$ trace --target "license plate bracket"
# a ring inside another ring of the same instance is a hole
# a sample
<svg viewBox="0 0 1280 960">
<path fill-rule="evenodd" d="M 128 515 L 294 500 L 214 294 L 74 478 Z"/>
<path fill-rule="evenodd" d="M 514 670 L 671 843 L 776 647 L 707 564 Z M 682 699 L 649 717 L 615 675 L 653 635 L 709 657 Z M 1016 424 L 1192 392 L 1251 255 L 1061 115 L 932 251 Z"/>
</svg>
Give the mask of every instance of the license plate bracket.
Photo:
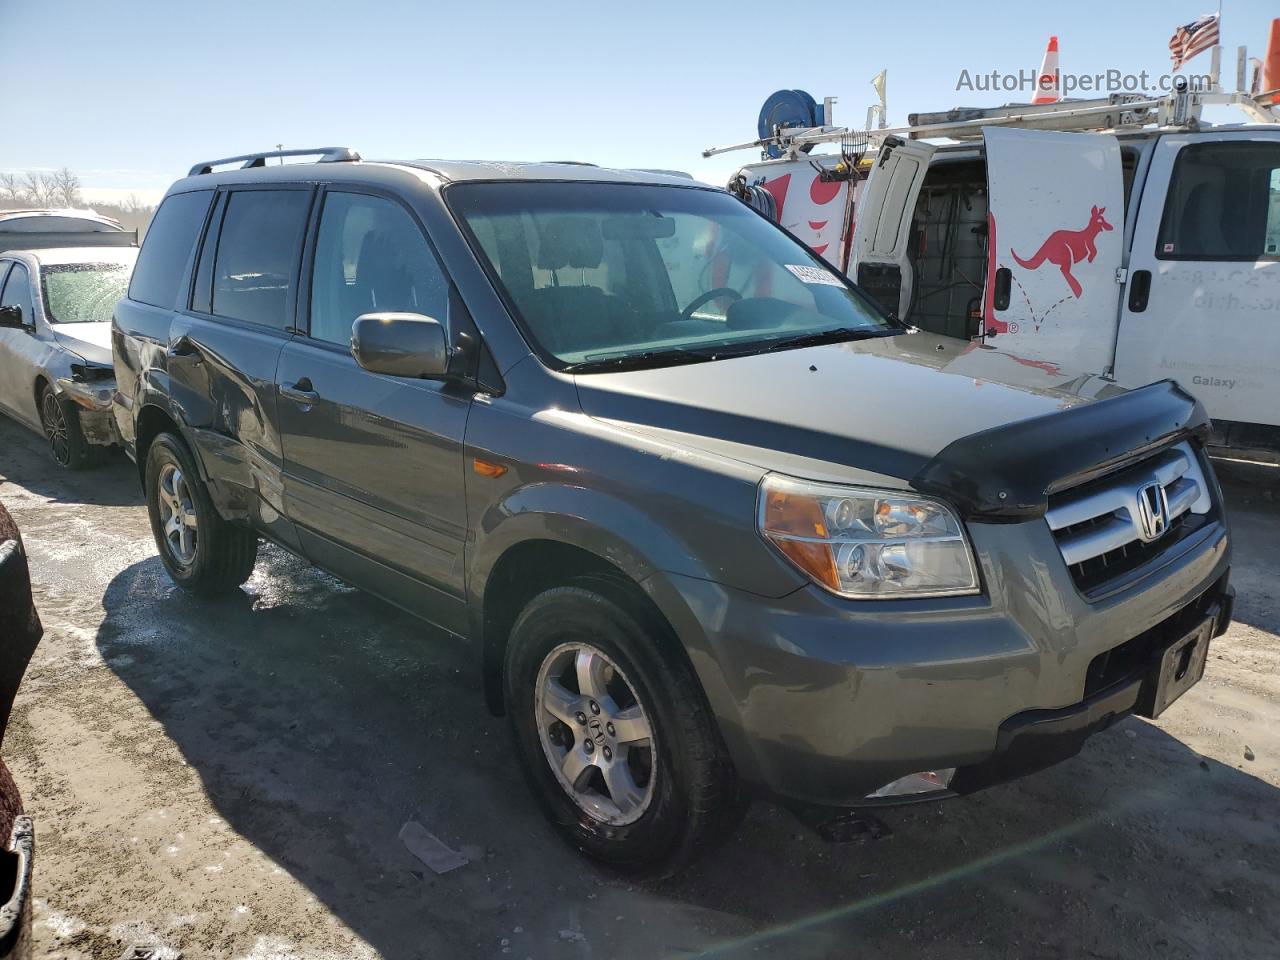
<svg viewBox="0 0 1280 960">
<path fill-rule="evenodd" d="M 1216 617 L 1208 616 L 1193 629 L 1166 647 L 1157 666 L 1153 670 L 1136 712 L 1154 720 L 1202 678 L 1207 660 L 1209 644 L 1214 632 Z"/>
</svg>

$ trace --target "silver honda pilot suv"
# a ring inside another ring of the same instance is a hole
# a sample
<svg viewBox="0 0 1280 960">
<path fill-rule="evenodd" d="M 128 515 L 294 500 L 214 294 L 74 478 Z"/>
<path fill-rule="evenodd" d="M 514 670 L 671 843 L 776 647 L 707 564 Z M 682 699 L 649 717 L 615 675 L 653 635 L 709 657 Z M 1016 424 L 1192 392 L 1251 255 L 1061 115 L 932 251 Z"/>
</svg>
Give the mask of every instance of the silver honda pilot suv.
<svg viewBox="0 0 1280 960">
<path fill-rule="evenodd" d="M 113 324 L 117 419 L 142 480 L 160 558 L 174 582 L 195 592 L 233 591 L 249 577 L 264 539 L 440 626 L 472 646 L 491 708 L 507 715 L 534 794 L 574 845 L 619 869 L 653 874 L 674 871 L 725 831 L 752 792 L 816 809 L 846 810 L 970 792 L 1073 756 L 1086 738 L 1131 712 L 1154 718 L 1202 676 L 1208 645 L 1230 622 L 1229 545 L 1221 497 L 1201 444 L 1208 424 L 1202 406 L 1171 381 L 1128 391 L 1102 376 L 1073 376 L 986 345 L 928 336 L 893 319 L 798 241 L 726 192 L 677 177 L 580 165 L 362 161 L 351 150 L 326 148 L 315 163 L 266 164 L 267 154 L 199 164 L 163 200 Z"/>
</svg>

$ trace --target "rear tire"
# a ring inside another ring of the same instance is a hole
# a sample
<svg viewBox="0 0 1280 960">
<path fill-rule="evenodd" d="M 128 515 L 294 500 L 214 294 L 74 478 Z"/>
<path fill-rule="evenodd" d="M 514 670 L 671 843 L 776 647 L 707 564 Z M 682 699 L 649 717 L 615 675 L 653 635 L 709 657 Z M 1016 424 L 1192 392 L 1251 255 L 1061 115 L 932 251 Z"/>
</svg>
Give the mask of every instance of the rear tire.
<svg viewBox="0 0 1280 960">
<path fill-rule="evenodd" d="M 183 441 L 173 433 L 160 433 L 150 444 L 146 458 L 145 479 L 146 499 L 153 533 L 162 562 L 171 579 L 180 587 L 200 594 L 215 594 L 235 590 L 253 574 L 259 540 L 253 530 L 224 520 L 213 505 L 195 467 L 192 456 Z"/>
<path fill-rule="evenodd" d="M 39 413 L 43 430 L 52 457 L 60 466 L 72 470 L 81 470 L 101 464 L 107 449 L 89 444 L 80 428 L 78 408 L 74 404 L 57 394 L 51 385 L 46 384 L 41 392 Z"/>
<path fill-rule="evenodd" d="M 593 859 L 632 875 L 670 876 L 722 838 L 736 823 L 741 807 L 737 781 L 701 689 L 687 662 L 677 652 L 668 627 L 621 597 L 605 596 L 590 584 L 551 589 L 535 597 L 518 617 L 509 638 L 504 675 L 507 709 L 526 778 L 551 820 L 568 840 Z"/>
</svg>

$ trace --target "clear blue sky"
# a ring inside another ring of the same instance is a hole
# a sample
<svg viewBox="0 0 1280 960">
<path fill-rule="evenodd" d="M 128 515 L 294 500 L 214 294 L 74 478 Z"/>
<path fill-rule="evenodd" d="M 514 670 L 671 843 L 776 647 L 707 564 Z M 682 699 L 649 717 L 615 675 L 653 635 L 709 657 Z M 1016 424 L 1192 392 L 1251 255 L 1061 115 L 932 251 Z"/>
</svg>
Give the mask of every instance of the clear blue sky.
<svg viewBox="0 0 1280 960">
<path fill-rule="evenodd" d="M 955 90 L 959 74 L 1036 68 L 1050 33 L 1060 36 L 1064 72 L 1168 70 L 1167 41 L 1175 26 L 1213 8 L 1213 0 L 1020 2 L 997 5 L 945 2 L 817 3 L 761 2 L 590 2 L 389 2 L 385 0 L 223 0 L 210 4 L 132 0 L 117 4 L 93 0 L 0 1 L 0 88 L 6 92 L 0 170 L 70 166 L 88 187 L 155 195 L 197 160 L 286 145 L 351 145 L 368 157 L 579 159 L 605 164 L 678 168 L 718 183 L 751 153 L 702 161 L 703 146 L 751 139 L 763 97 L 783 86 L 839 97 L 836 119 L 861 127 L 874 96 L 868 80 L 888 67 L 890 122 L 903 123 L 907 112 L 1026 98 Z M 1225 76 L 1234 81 L 1234 48 L 1241 43 L 1261 57 L 1275 2 L 1226 0 L 1224 7 Z"/>
</svg>

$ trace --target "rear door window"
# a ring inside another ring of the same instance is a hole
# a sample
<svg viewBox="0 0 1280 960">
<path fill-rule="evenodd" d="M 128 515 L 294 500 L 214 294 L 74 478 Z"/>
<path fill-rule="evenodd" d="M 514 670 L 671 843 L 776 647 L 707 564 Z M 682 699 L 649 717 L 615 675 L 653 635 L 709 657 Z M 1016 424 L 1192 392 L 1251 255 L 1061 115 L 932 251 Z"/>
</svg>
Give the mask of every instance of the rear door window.
<svg viewBox="0 0 1280 960">
<path fill-rule="evenodd" d="M 1280 258 L 1280 143 L 1259 141 L 1222 141 L 1184 146 L 1178 154 L 1168 192 L 1156 253 L 1159 260 L 1251 261 Z"/>
<path fill-rule="evenodd" d="M 129 299 L 156 306 L 173 308 L 186 275 L 187 265 L 206 216 L 213 193 L 209 190 L 171 195 L 164 200 L 151 223 L 135 266 L 129 288 Z"/>
<path fill-rule="evenodd" d="M 211 312 L 216 315 L 281 329 L 292 328 L 292 303 L 312 193 L 304 189 L 286 190 L 248 190 L 230 193 L 223 218 L 213 269 Z"/>
</svg>

